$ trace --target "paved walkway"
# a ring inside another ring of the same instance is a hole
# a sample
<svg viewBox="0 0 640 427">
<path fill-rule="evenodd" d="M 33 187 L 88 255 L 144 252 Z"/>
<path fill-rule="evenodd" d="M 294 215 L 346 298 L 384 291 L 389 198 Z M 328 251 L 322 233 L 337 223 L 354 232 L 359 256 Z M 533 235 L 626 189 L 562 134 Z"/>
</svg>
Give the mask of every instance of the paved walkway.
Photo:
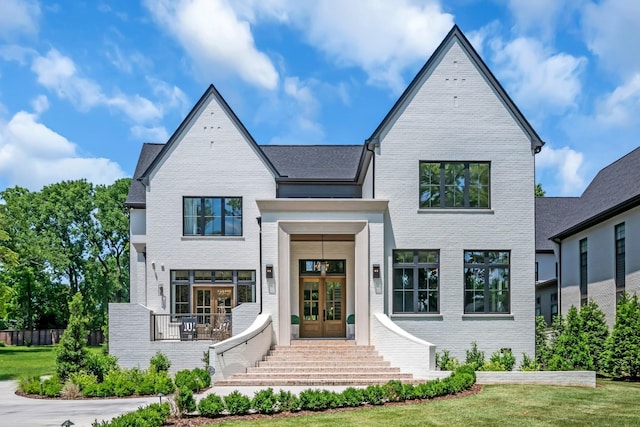
<svg viewBox="0 0 640 427">
<path fill-rule="evenodd" d="M 60 426 L 67 419 L 72 421 L 75 427 L 90 427 L 95 420 L 108 420 L 123 413 L 133 411 L 142 406 L 160 401 L 157 397 L 117 399 L 56 400 L 46 399 L 34 399 L 22 397 L 15 394 L 17 387 L 17 381 L 0 381 L 0 425 L 10 427 L 37 427 Z M 267 387 L 212 387 L 205 394 L 195 396 L 198 400 L 209 393 L 215 393 L 220 396 L 225 396 L 236 390 L 250 397 L 254 396 L 255 392 Z M 276 392 L 282 389 L 298 394 L 309 387 L 295 386 L 297 387 L 273 387 Z M 324 386 L 321 388 L 336 391 L 341 391 L 347 388 L 342 386 L 328 387 Z"/>
</svg>

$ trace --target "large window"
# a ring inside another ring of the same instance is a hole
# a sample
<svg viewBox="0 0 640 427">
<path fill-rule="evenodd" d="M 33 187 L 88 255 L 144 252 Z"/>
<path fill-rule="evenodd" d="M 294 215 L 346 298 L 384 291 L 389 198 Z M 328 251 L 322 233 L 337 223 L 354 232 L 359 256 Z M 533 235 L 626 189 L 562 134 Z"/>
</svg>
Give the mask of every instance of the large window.
<svg viewBox="0 0 640 427">
<path fill-rule="evenodd" d="M 238 197 L 183 197 L 183 231 L 184 235 L 224 236 L 238 236 L 242 235 L 242 198 Z"/>
<path fill-rule="evenodd" d="M 625 223 L 622 223 L 615 226 L 615 281 L 617 294 L 621 294 L 625 291 L 626 279 L 626 272 L 625 257 L 626 253 L 625 242 Z"/>
<path fill-rule="evenodd" d="M 464 272 L 465 280 L 464 313 L 510 313 L 510 251 L 464 251 Z"/>
<path fill-rule="evenodd" d="M 393 255 L 393 313 L 439 313 L 439 252 L 435 250 L 394 250 Z"/>
<path fill-rule="evenodd" d="M 171 273 L 171 314 L 187 314 L 192 313 L 192 303 L 197 305 L 198 301 L 192 302 L 193 296 L 192 291 L 194 287 L 201 289 L 213 288 L 218 289 L 227 289 L 235 294 L 235 304 L 239 305 L 243 303 L 256 301 L 256 274 L 255 270 L 173 270 Z M 230 297 L 229 302 L 234 298 Z"/>
<path fill-rule="evenodd" d="M 420 208 L 490 208 L 490 190 L 489 186 L 490 180 L 490 164 L 486 162 L 432 162 L 422 161 L 420 165 L 420 189 L 419 200 Z"/>
<path fill-rule="evenodd" d="M 588 248 L 587 239 L 585 238 L 579 241 L 579 246 L 580 268 L 579 272 L 580 288 L 581 302 L 581 306 L 586 304 L 588 299 Z"/>
</svg>

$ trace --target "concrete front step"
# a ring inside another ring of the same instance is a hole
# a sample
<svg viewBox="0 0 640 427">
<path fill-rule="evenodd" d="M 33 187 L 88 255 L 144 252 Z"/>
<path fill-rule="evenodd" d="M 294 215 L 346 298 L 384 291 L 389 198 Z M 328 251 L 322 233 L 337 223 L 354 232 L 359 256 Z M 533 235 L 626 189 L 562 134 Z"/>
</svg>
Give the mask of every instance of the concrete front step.
<svg viewBox="0 0 640 427">
<path fill-rule="evenodd" d="M 363 366 L 343 366 L 333 367 L 319 366 L 303 367 L 297 366 L 267 367 L 260 365 L 261 366 L 247 368 L 247 374 L 264 372 L 265 373 L 332 373 L 339 374 L 351 372 L 356 372 L 369 373 L 373 372 L 396 373 L 400 372 L 400 368 L 388 367 L 374 367 L 365 365 Z"/>
<path fill-rule="evenodd" d="M 401 373 L 399 368 L 393 367 L 379 355 L 373 346 L 357 346 L 354 341 L 342 340 L 306 340 L 304 341 L 292 341 L 291 346 L 274 346 L 256 367 L 247 368 L 246 373 L 236 374 L 224 380 L 217 380 L 215 386 L 327 386 L 331 385 L 346 386 L 352 385 L 363 386 L 374 384 L 383 384 L 391 380 L 399 380 L 405 382 L 414 382 L 412 374 Z"/>
</svg>

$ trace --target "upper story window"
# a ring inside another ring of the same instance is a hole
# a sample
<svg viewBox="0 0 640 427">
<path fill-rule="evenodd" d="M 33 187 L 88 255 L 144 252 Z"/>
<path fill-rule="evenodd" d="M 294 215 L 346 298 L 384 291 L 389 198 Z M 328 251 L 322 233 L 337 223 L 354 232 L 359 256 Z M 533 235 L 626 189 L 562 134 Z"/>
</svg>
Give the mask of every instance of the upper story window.
<svg viewBox="0 0 640 427">
<path fill-rule="evenodd" d="M 615 277 L 616 289 L 618 293 L 624 293 L 626 281 L 626 271 L 625 258 L 626 254 L 625 239 L 625 223 L 622 223 L 615 226 L 614 237 L 615 235 Z"/>
<path fill-rule="evenodd" d="M 490 162 L 438 162 L 420 161 L 420 190 L 419 198 L 420 208 L 490 208 Z"/>
<path fill-rule="evenodd" d="M 186 236 L 192 235 L 213 236 L 242 236 L 242 198 L 238 197 L 183 197 L 183 234 Z"/>
<path fill-rule="evenodd" d="M 579 245 L 580 268 L 579 273 L 580 286 L 581 302 L 581 306 L 586 304 L 588 299 L 588 247 L 587 238 L 583 238 L 585 239 L 580 240 Z"/>
</svg>

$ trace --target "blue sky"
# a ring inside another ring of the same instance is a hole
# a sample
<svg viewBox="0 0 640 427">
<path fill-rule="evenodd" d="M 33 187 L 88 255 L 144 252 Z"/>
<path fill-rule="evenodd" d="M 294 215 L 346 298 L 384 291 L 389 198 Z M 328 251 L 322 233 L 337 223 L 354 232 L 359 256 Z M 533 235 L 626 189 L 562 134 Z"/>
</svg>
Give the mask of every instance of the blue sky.
<svg viewBox="0 0 640 427">
<path fill-rule="evenodd" d="M 369 136 L 454 23 L 459 25 L 547 145 L 536 158 L 537 179 L 551 196 L 579 195 L 598 170 L 640 145 L 640 0 L 493 0 L 420 1 L 416 0 L 122 0 L 118 1 L 42 0 L 0 0 L 0 188 L 17 185 L 36 190 L 47 184 L 66 179 L 85 178 L 99 184 L 132 175 L 142 142 L 165 142 L 211 82 L 216 86 L 259 144 L 360 144 Z"/>
</svg>

